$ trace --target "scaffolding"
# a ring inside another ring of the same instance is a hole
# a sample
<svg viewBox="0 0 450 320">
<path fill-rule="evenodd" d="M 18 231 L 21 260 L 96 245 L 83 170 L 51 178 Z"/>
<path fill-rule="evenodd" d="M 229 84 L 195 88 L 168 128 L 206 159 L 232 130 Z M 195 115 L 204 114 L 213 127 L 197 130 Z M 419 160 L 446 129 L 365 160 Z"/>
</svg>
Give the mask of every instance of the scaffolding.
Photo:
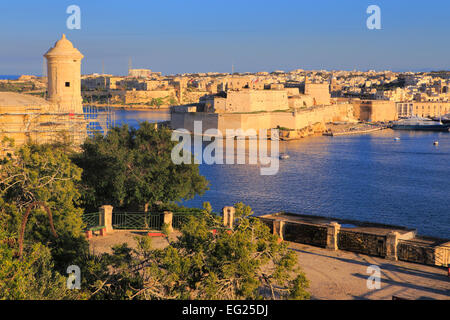
<svg viewBox="0 0 450 320">
<path fill-rule="evenodd" d="M 105 107 L 87 106 L 83 107 L 83 113 L 77 113 L 58 110 L 55 112 L 49 112 L 45 111 L 39 106 L 23 106 L 21 112 L 8 112 L 3 107 L 0 111 L 0 136 L 7 136 L 14 139 L 18 145 L 30 141 L 40 143 L 52 143 L 60 141 L 66 135 L 74 145 L 81 145 L 87 137 L 91 137 L 95 134 L 99 134 L 106 135 L 111 128 L 115 126 L 115 112 L 109 107 Z"/>
<path fill-rule="evenodd" d="M 110 107 L 85 106 L 83 108 L 84 113 L 83 114 L 87 123 L 87 135 L 92 137 L 95 133 L 99 133 L 105 136 L 116 124 L 115 111 Z"/>
</svg>

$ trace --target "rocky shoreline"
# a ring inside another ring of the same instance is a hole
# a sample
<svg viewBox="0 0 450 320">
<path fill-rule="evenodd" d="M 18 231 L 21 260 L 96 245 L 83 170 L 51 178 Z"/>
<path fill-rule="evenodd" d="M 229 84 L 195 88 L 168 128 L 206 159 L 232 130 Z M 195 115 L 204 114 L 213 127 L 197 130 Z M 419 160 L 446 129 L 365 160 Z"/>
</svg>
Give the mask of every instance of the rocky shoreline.
<svg viewBox="0 0 450 320">
<path fill-rule="evenodd" d="M 386 126 L 381 124 L 363 123 L 331 123 L 325 124 L 321 122 L 317 122 L 304 128 L 297 130 L 283 128 L 279 128 L 280 132 L 279 136 L 281 140 L 285 141 L 292 140 L 296 140 L 311 136 L 317 135 L 334 136 L 356 134 L 363 134 L 381 130 L 388 128 Z"/>
</svg>

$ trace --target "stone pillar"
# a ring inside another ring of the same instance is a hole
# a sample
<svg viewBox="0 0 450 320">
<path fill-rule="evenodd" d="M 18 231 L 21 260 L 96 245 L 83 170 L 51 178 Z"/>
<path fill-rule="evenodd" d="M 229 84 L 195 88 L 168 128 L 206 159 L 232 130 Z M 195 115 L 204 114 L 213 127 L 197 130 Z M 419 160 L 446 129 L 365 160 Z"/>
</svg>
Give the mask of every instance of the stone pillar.
<svg viewBox="0 0 450 320">
<path fill-rule="evenodd" d="M 337 251 L 338 249 L 338 236 L 340 229 L 341 225 L 336 222 L 331 222 L 327 227 L 327 241 L 326 248 L 332 250 Z"/>
<path fill-rule="evenodd" d="M 273 234 L 278 236 L 281 240 L 284 240 L 284 231 L 285 221 L 279 220 L 273 220 Z"/>
<path fill-rule="evenodd" d="M 112 217 L 113 207 L 109 205 L 103 205 L 103 206 L 99 208 L 99 225 L 101 226 L 105 226 L 107 234 L 113 231 L 112 224 Z"/>
<path fill-rule="evenodd" d="M 163 223 L 168 226 L 168 231 L 169 233 L 173 232 L 173 213 L 168 211 L 164 211 L 163 216 Z"/>
<path fill-rule="evenodd" d="M 397 249 L 399 236 L 399 232 L 393 231 L 387 235 L 386 240 L 386 254 L 385 258 L 389 260 L 392 260 L 397 261 L 398 259 Z"/>
<path fill-rule="evenodd" d="M 223 222 L 224 226 L 229 227 L 227 228 L 233 229 L 234 218 L 235 212 L 235 208 L 231 206 L 228 206 L 223 208 Z"/>
</svg>

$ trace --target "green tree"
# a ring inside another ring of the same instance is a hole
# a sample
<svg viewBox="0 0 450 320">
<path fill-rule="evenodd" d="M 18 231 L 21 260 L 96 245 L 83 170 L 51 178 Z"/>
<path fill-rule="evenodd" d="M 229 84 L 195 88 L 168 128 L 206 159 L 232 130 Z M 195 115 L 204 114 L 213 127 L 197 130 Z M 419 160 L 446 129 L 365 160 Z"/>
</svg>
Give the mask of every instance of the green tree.
<svg viewBox="0 0 450 320">
<path fill-rule="evenodd" d="M 84 299 L 89 297 L 86 292 L 67 289 L 66 282 L 66 277 L 63 276 L 54 269 L 53 261 L 50 249 L 39 243 L 35 243 L 27 246 L 23 256 L 19 259 L 16 254 L 17 252 L 17 246 L 8 242 L 4 237 L 0 236 L 0 275 L 0 299 L 15 300 L 38 300 L 49 299 L 53 300 L 66 299 Z"/>
<path fill-rule="evenodd" d="M 72 163 L 62 147 L 54 145 L 45 145 L 27 144 L 14 151 L 14 155 L 8 155 L 1 161 L 0 178 L 0 197 L 5 205 L 0 209 L 8 221 L 7 226 L 9 230 L 18 231 L 23 214 L 30 204 L 37 202 L 44 202 L 51 210 L 55 227 L 60 233 L 67 233 L 76 237 L 82 232 L 82 209 L 76 207 L 80 195 L 75 184 L 81 179 L 81 169 Z M 47 239 L 50 233 L 47 214 L 42 208 L 36 208 L 32 212 L 27 224 L 27 231 L 32 233 L 37 240 Z"/>
<path fill-rule="evenodd" d="M 176 143 L 171 140 L 171 130 L 164 128 L 155 129 L 154 124 L 142 122 L 139 129 L 130 128 L 126 125 L 111 130 L 107 136 L 97 135 L 86 141 L 82 147 L 82 153 L 74 158 L 75 163 L 83 169 L 82 181 L 83 185 L 82 190 L 85 206 L 93 210 L 104 204 L 110 204 L 114 207 L 141 210 L 147 205 L 151 205 L 157 202 L 165 203 L 191 198 L 197 194 L 202 194 L 207 188 L 207 180 L 199 174 L 198 165 L 190 164 L 175 165 L 171 159 L 171 152 Z"/>
<path fill-rule="evenodd" d="M 61 272 L 65 272 L 65 268 L 76 260 L 78 255 L 87 249 L 87 243 L 82 234 L 83 227 L 82 214 L 83 210 L 77 206 L 80 195 L 77 188 L 77 183 L 81 178 L 81 169 L 71 162 L 67 154 L 68 150 L 63 144 L 53 145 L 41 145 L 29 144 L 16 149 L 13 155 L 7 155 L 0 163 L 0 220 L 5 232 L 19 240 L 23 223 L 25 227 L 24 234 L 24 248 L 35 243 L 41 243 L 50 249 L 53 257 L 55 267 Z M 57 237 L 53 234 L 48 214 L 43 208 L 41 203 L 45 205 L 50 211 Z M 26 223 L 24 217 L 27 210 L 31 205 L 31 210 Z"/>
<path fill-rule="evenodd" d="M 204 215 L 193 215 L 182 229 L 181 237 L 164 249 L 152 249 L 150 240 L 146 238 L 138 238 L 138 249 L 132 250 L 124 245 L 115 248 L 115 253 L 105 260 L 116 261 L 108 270 L 114 270 L 102 281 L 97 281 L 98 285 L 95 289 L 94 298 L 106 299 L 120 297 L 130 299 L 309 299 L 308 282 L 303 272 L 297 267 L 297 255 L 287 248 L 287 243 L 280 243 L 275 235 L 271 234 L 269 228 L 258 219 L 248 215 L 252 209 L 242 204 L 236 205 L 238 211 L 241 211 L 233 232 L 222 227 L 219 217 L 209 214 L 209 205 L 205 204 Z M 217 232 L 213 233 L 214 228 Z"/>
</svg>

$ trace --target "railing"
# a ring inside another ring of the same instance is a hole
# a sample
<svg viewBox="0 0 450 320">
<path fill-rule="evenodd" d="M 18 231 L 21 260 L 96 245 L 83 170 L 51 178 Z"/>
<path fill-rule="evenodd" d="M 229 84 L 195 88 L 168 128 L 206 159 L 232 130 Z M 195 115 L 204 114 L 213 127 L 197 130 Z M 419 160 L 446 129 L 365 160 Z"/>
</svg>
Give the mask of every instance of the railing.
<svg viewBox="0 0 450 320">
<path fill-rule="evenodd" d="M 164 213 L 160 212 L 112 212 L 112 225 L 113 229 L 126 230 L 161 230 L 164 222 Z M 197 212 L 188 211 L 184 212 L 173 212 L 172 225 L 174 229 L 181 229 L 183 225 L 187 223 L 190 216 L 195 216 L 202 213 Z M 99 212 L 95 213 L 83 214 L 83 220 L 86 229 L 99 226 Z"/>
<path fill-rule="evenodd" d="M 162 222 L 162 217 L 161 213 L 132 212 L 113 212 L 112 219 L 112 226 L 114 229 L 131 230 L 161 230 Z"/>
<path fill-rule="evenodd" d="M 172 225 L 174 229 L 176 229 L 180 230 L 183 224 L 186 224 L 190 216 L 194 214 L 190 213 L 183 213 L 177 212 L 179 213 L 174 213 L 173 216 Z"/>
<path fill-rule="evenodd" d="M 203 214 L 199 212 L 174 212 L 173 215 L 172 225 L 174 229 L 176 229 L 180 230 L 183 225 L 186 224 L 191 216 L 197 216 Z M 209 227 L 214 227 L 214 225 L 212 222 L 208 221 L 207 223 Z M 219 214 L 213 213 L 213 215 L 217 215 Z"/>
<path fill-rule="evenodd" d="M 84 224 L 85 224 L 85 229 L 89 229 L 93 227 L 95 227 L 99 225 L 99 213 L 97 212 L 95 213 L 87 213 L 82 215 L 82 219 Z"/>
</svg>

